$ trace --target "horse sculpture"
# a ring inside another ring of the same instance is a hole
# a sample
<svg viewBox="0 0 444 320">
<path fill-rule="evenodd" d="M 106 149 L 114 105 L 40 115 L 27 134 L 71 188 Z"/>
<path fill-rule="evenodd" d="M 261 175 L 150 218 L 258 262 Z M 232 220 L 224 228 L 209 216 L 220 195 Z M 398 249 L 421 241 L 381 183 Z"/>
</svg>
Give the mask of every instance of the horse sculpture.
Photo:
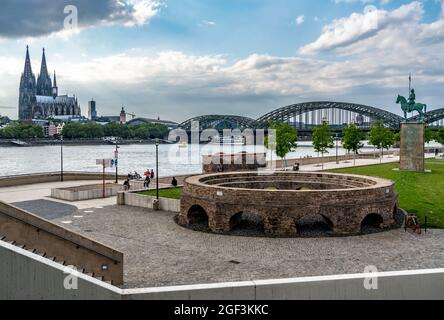
<svg viewBox="0 0 444 320">
<path fill-rule="evenodd" d="M 396 103 L 399 104 L 400 102 L 403 111 L 404 111 L 406 121 L 408 118 L 408 113 L 410 113 L 414 111 L 416 111 L 419 113 L 421 121 L 424 120 L 426 112 L 427 112 L 427 104 L 417 103 L 410 104 L 404 96 L 398 95 L 398 97 Z"/>
</svg>

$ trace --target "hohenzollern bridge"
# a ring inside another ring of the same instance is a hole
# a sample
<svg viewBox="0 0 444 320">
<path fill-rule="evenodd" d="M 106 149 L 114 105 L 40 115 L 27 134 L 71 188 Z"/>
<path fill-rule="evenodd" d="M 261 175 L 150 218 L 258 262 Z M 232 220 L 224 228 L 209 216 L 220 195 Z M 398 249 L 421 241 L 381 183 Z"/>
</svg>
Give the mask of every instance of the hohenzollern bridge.
<svg viewBox="0 0 444 320">
<path fill-rule="evenodd" d="M 321 102 L 308 102 L 291 105 L 275 110 L 255 120 L 247 117 L 227 115 L 206 115 L 193 118 L 181 123 L 179 127 L 190 132 L 192 123 L 198 121 L 200 130 L 211 129 L 216 129 L 220 131 L 227 129 L 256 129 L 265 128 L 270 121 L 277 121 L 288 122 L 302 133 L 305 132 L 310 133 L 315 126 L 327 121 L 333 129 L 339 131 L 347 124 L 354 123 L 367 132 L 370 128 L 373 121 L 382 120 L 386 126 L 394 130 L 399 130 L 401 124 L 404 120 L 401 116 L 375 107 L 351 103 L 319 101 Z M 444 108 L 430 111 L 426 114 L 425 121 L 431 126 L 444 127 Z M 418 117 L 413 117 L 408 120 L 414 120 Z"/>
</svg>

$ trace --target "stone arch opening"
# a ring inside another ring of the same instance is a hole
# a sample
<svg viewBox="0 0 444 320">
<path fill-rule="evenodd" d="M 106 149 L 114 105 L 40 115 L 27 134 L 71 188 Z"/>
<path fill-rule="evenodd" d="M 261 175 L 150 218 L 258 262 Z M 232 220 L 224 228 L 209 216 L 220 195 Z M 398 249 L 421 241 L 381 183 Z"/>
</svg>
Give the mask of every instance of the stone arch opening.
<svg viewBox="0 0 444 320">
<path fill-rule="evenodd" d="M 361 232 L 367 232 L 376 231 L 380 229 L 384 221 L 381 215 L 377 214 L 370 214 L 365 217 L 361 223 Z"/>
<path fill-rule="evenodd" d="M 239 212 L 231 217 L 230 222 L 230 229 L 233 233 L 240 234 L 250 235 L 259 234 L 263 235 L 265 233 L 264 228 L 264 223 L 263 219 L 260 215 L 256 213 L 244 212 Z"/>
<path fill-rule="evenodd" d="M 313 214 L 302 217 L 295 222 L 298 234 L 298 235 L 303 236 L 323 236 L 333 234 L 334 226 L 331 220 L 327 217 L 323 215 L 319 214 Z"/>
<path fill-rule="evenodd" d="M 209 227 L 209 218 L 207 213 L 204 208 L 198 205 L 193 205 L 188 211 L 188 216 L 187 214 L 189 226 L 196 228 L 208 229 Z"/>
</svg>

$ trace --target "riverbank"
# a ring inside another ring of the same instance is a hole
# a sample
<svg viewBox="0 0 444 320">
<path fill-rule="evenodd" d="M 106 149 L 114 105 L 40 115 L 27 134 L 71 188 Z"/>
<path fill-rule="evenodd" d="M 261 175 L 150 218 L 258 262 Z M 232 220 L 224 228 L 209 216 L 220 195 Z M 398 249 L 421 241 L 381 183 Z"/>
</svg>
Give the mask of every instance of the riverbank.
<svg viewBox="0 0 444 320">
<path fill-rule="evenodd" d="M 51 146 L 60 145 L 60 140 L 54 139 L 41 139 L 25 140 L 9 139 L 5 140 L 0 138 L 0 147 L 30 147 L 47 146 Z M 99 139 L 64 139 L 64 145 L 73 146 L 90 146 L 111 145 L 115 145 L 115 142 L 107 140 Z M 118 145 L 152 145 L 156 143 L 156 140 L 151 139 L 145 140 L 139 140 L 141 139 L 134 140 L 130 139 L 128 140 L 118 140 Z M 162 144 L 167 144 L 167 140 L 160 140 L 159 143 Z"/>
</svg>

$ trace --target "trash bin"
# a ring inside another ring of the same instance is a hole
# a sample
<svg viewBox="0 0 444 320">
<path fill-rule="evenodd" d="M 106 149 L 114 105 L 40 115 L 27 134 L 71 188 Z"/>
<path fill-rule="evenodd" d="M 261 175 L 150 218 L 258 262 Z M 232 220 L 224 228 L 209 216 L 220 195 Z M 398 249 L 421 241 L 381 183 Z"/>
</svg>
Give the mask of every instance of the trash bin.
<svg viewBox="0 0 444 320">
<path fill-rule="evenodd" d="M 153 202 L 153 210 L 158 211 L 160 210 L 160 203 L 158 199 L 154 199 Z"/>
</svg>

